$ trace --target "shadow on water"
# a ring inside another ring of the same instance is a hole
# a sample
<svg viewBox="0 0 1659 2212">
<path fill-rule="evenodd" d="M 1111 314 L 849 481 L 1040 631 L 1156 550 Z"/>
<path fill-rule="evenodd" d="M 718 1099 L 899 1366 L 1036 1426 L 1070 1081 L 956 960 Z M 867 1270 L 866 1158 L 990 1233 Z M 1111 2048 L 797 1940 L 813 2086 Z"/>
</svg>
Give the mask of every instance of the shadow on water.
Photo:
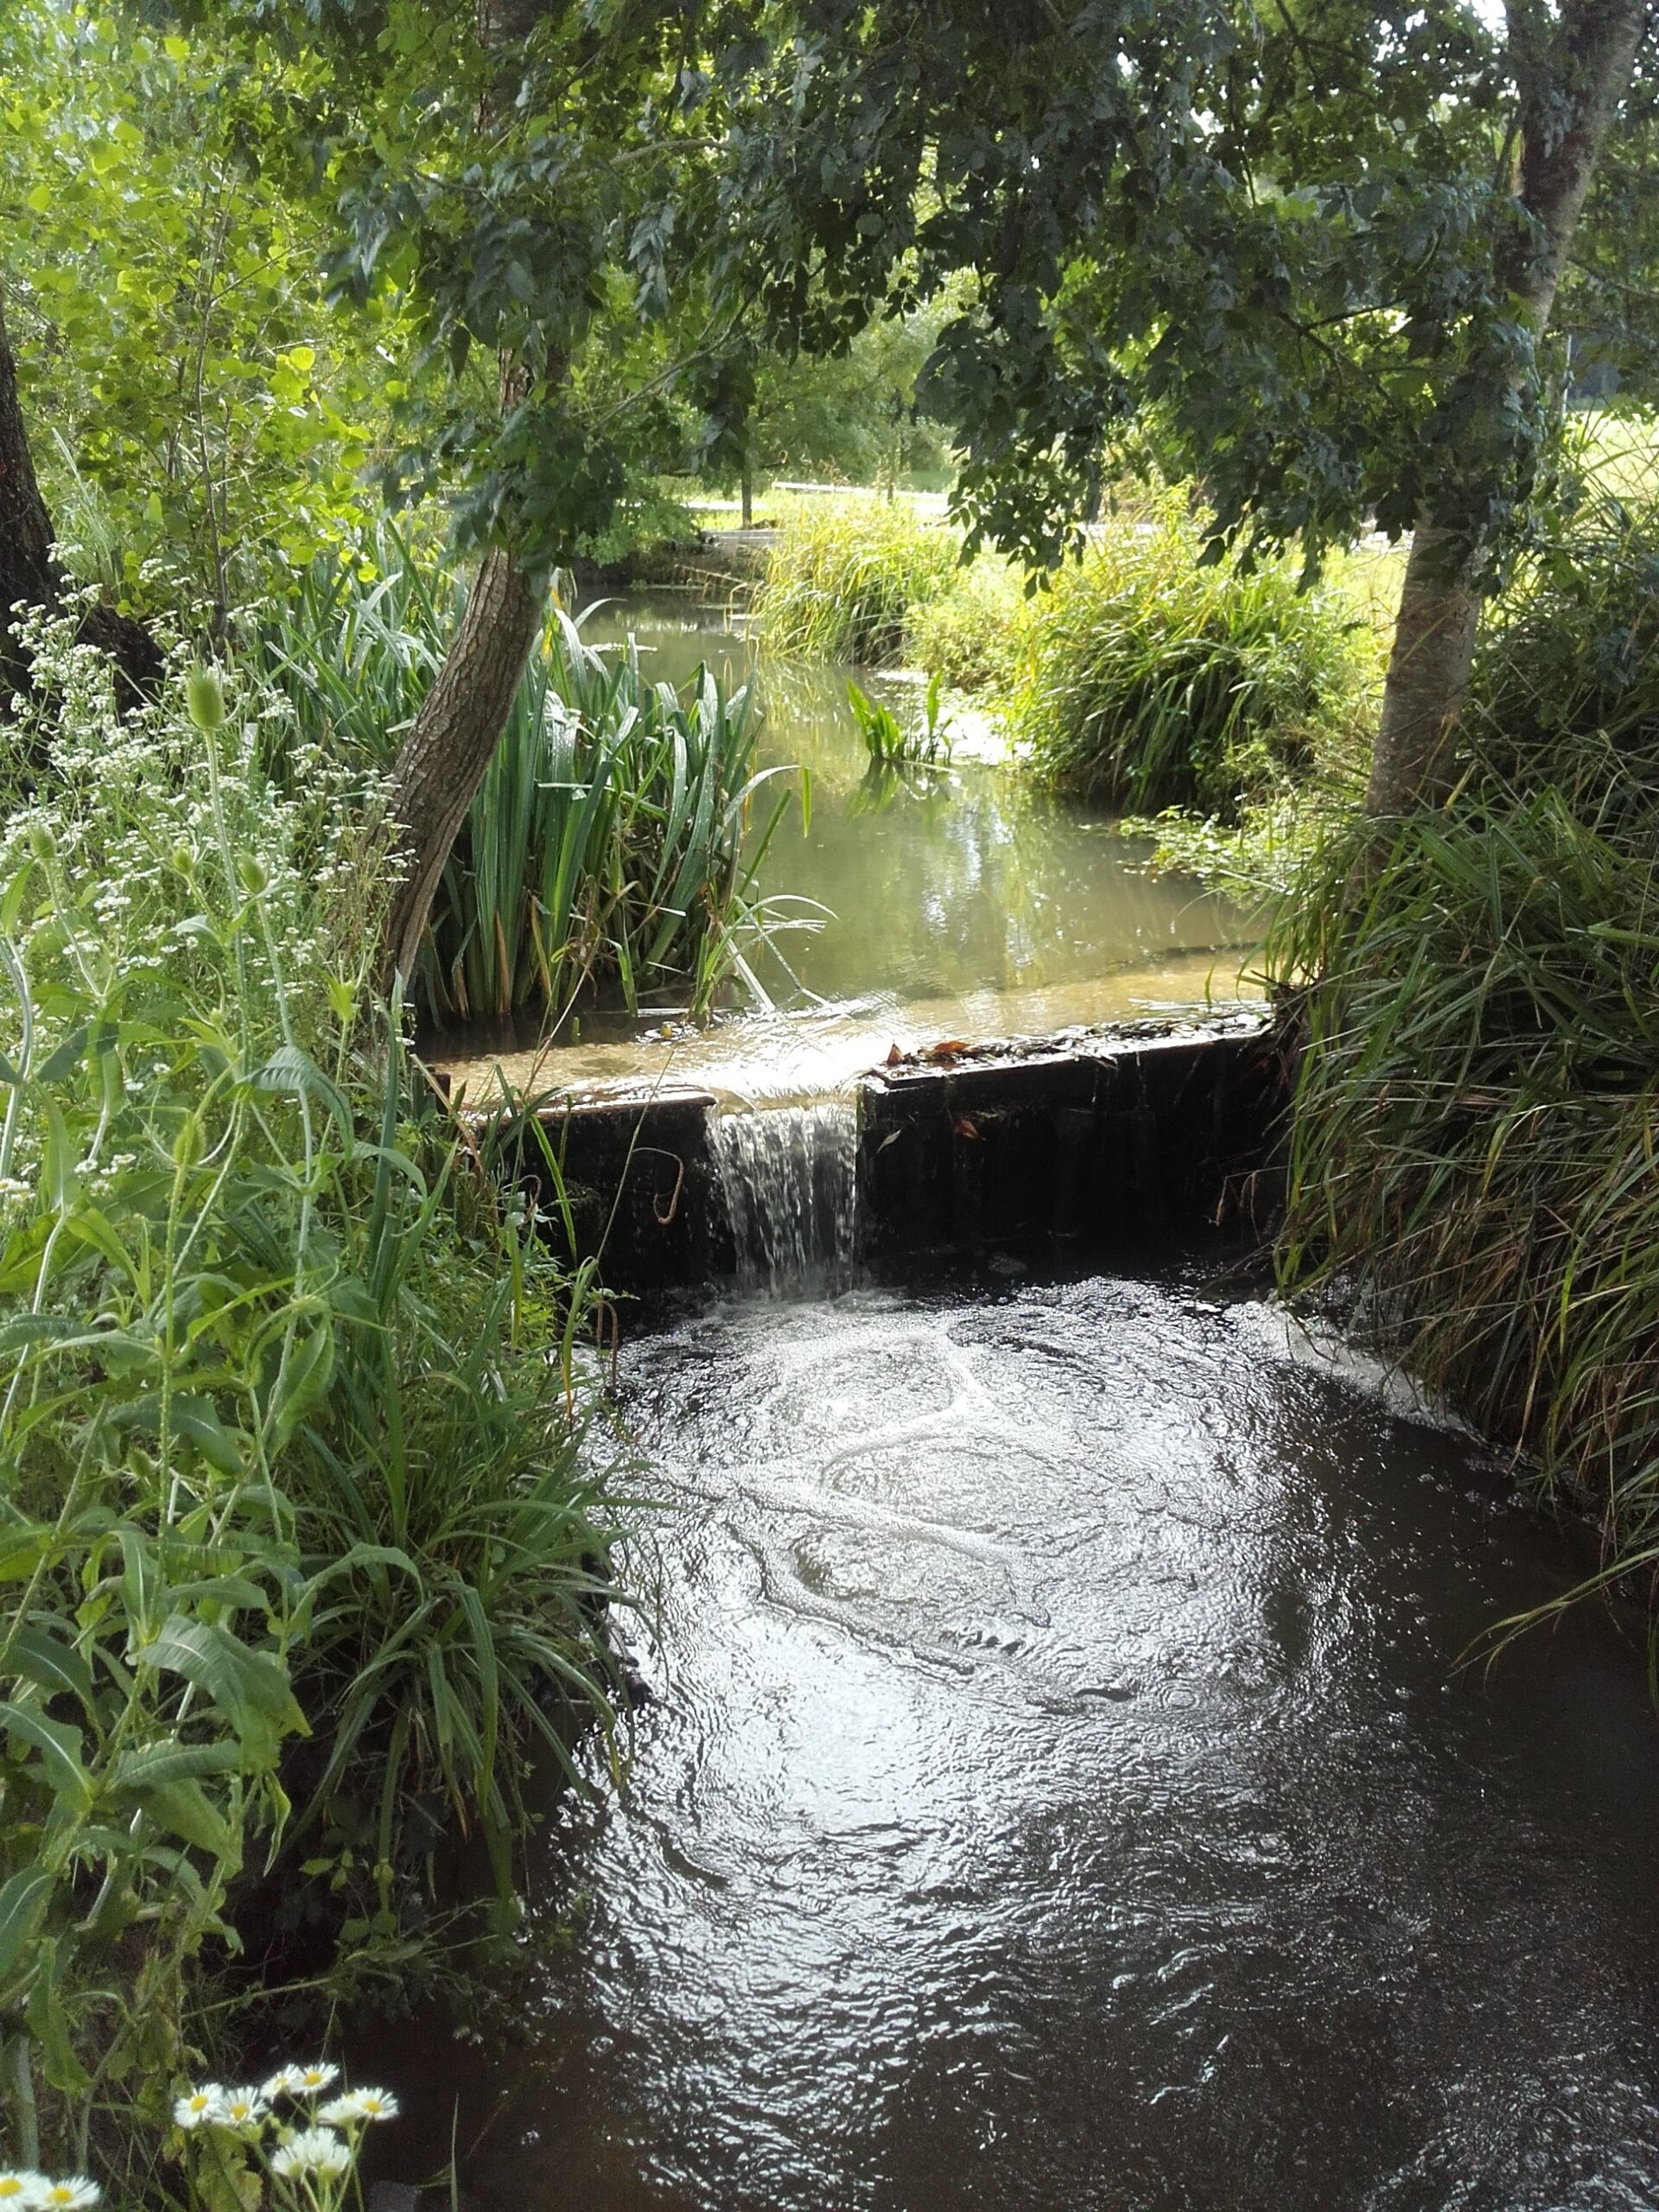
<svg viewBox="0 0 1659 2212">
<path fill-rule="evenodd" d="M 1509 1500 L 1502 1472 L 1465 1438 L 1393 1412 L 1380 1389 L 1299 1353 L 1268 1307 L 1179 1263 L 1128 1276 L 868 1289 L 813 1302 L 734 1302 L 639 1342 L 624 1361 L 625 1408 L 657 1470 L 661 1630 L 632 1776 L 622 1797 L 553 1805 L 535 1857 L 520 1999 L 483 2045 L 434 2037 L 390 2070 L 412 2111 L 399 2163 L 442 2162 L 455 2125 L 466 2187 L 480 2204 L 715 2212 L 1046 2212 L 1109 2207 L 1254 2212 L 1650 2206 L 1659 2151 L 1659 1917 L 1655 1892 L 1659 1751 L 1639 1649 L 1592 1609 L 1510 1652 L 1489 1678 L 1453 1663 L 1484 1626 L 1560 1588 L 1564 1540 Z"/>
</svg>

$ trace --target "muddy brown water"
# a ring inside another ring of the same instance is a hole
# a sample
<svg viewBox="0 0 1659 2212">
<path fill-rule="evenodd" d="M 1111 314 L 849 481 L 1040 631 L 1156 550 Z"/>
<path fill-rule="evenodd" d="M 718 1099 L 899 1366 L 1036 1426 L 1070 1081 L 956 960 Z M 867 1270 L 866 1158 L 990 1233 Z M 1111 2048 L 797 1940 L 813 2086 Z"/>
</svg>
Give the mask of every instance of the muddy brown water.
<svg viewBox="0 0 1659 2212">
<path fill-rule="evenodd" d="M 555 1807 L 534 1853 L 518 1994 L 484 2044 L 428 2036 L 379 2050 L 410 2108 L 397 2150 L 405 2173 L 461 2150 L 463 2187 L 480 2206 L 713 2212 L 1319 2212 L 1650 2207 L 1659 2195 L 1659 1745 L 1638 1643 L 1606 1613 L 1585 1608 L 1482 1673 L 1456 1662 L 1491 1621 L 1550 1598 L 1580 1562 L 1565 1536 L 1516 1504 L 1502 1472 L 1470 1440 L 1411 1416 L 1359 1365 L 1313 1357 L 1258 1300 L 1223 1297 L 1196 1261 L 1050 1283 L 1010 1279 L 721 1306 L 627 1350 L 622 1396 L 663 1503 L 654 1543 L 658 1637 L 635 1643 L 652 1688 L 626 1787 Z"/>
</svg>

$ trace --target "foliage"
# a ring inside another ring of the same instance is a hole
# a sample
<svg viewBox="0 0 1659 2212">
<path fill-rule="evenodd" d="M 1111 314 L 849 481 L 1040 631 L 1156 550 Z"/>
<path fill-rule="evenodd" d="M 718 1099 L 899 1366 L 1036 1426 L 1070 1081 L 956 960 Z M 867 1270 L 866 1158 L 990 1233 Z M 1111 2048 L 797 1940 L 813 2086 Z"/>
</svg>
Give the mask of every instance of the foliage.
<svg viewBox="0 0 1659 2212">
<path fill-rule="evenodd" d="M 632 645 L 613 656 L 584 642 L 579 626 L 559 607 L 521 685 L 507 728 L 459 835 L 435 899 L 417 981 L 422 1011 L 435 1020 L 531 1009 L 553 1027 L 578 1003 L 599 996 L 637 1009 L 644 994 L 668 992 L 701 1016 L 733 976 L 747 976 L 747 949 L 786 918 L 755 890 L 760 863 L 789 801 L 794 771 L 754 767 L 758 721 L 747 687 L 728 696 L 710 671 L 700 670 L 681 694 L 649 679 Z M 294 701 L 301 729 L 366 775 L 385 760 L 440 663 L 461 590 L 452 571 L 425 580 L 406 547 L 386 531 L 369 566 L 385 571 L 367 588 L 338 564 L 319 563 L 294 601 L 276 612 L 266 639 L 272 667 Z"/>
<path fill-rule="evenodd" d="M 505 1870 L 527 1746 L 568 1735 L 571 1708 L 610 1714 L 597 1611 L 607 1522 L 599 1481 L 580 1465 L 582 1403 L 546 1350 L 554 1312 L 582 1304 L 484 1193 L 467 1199 L 449 1154 L 405 1127 L 402 1046 L 374 1008 L 369 973 L 390 868 L 320 753 L 296 753 L 297 796 L 280 798 L 258 767 L 261 725 L 289 710 L 254 683 L 226 710 L 219 679 L 200 674 L 143 715 L 117 720 L 105 664 L 71 644 L 68 619 L 34 628 L 55 703 L 47 783 L 0 839 L 0 953 L 16 1022 L 0 1158 L 0 1569 L 15 1590 L 0 1649 L 7 1763 L 0 1831 L 0 1984 L 12 2134 L 29 2167 L 54 2142 L 84 2169 L 93 2123 L 134 2107 L 156 2117 L 193 2041 L 192 1976 L 205 1946 L 235 1947 L 256 1845 L 267 1859 L 304 1838 L 338 1888 L 310 1897 L 349 1943 L 394 1945 L 447 1829 L 478 1827 Z"/>
<path fill-rule="evenodd" d="M 1120 810 L 1185 804 L 1230 820 L 1241 798 L 1308 762 L 1316 729 L 1347 712 L 1363 677 L 1364 640 L 1344 598 L 1326 587 L 1302 588 L 1285 564 L 1204 563 L 1201 530 L 1171 498 L 1156 524 L 1114 528 L 1028 607 L 1018 674 L 1006 706 L 1011 734 L 1030 747 L 1038 772 L 1060 787 Z"/>
<path fill-rule="evenodd" d="M 80 568 L 143 610 L 210 607 L 219 620 L 264 586 L 272 563 L 296 568 L 360 524 L 365 497 L 360 477 L 402 385 L 376 349 L 407 350 L 395 300 L 359 321 L 328 314 L 320 277 L 324 215 L 283 158 L 288 115 L 315 76 L 297 66 L 246 68 L 205 37 L 173 35 L 97 0 L 61 7 L 24 0 L 0 20 L 0 207 L 7 234 L 8 308 L 41 468 L 64 535 L 79 549 Z"/>
<path fill-rule="evenodd" d="M 931 766 L 948 766 L 950 741 L 941 715 L 942 678 L 936 673 L 928 683 L 922 718 L 907 728 L 888 708 L 870 699 L 856 684 L 849 682 L 847 688 L 849 709 L 874 767 L 906 762 Z"/>
<path fill-rule="evenodd" d="M 1559 354 L 1515 313 L 1510 272 L 1529 243 L 1510 162 L 1521 131 L 1535 137 L 1574 80 L 1567 10 L 1510 10 L 1504 23 L 1454 0 L 1410 10 L 1338 0 L 1317 10 L 1249 9 L 1226 0 L 1065 0 L 1014 11 L 971 0 L 930 10 L 794 0 L 734 130 L 732 204 L 746 213 L 728 254 L 774 328 L 820 344 L 971 269 L 920 381 L 924 402 L 957 427 L 961 468 L 955 499 L 970 533 L 1051 564 L 1079 539 L 1116 440 L 1149 426 L 1171 475 L 1203 479 L 1215 536 L 1277 548 L 1295 540 L 1307 560 L 1375 525 L 1398 535 L 1431 504 L 1448 525 L 1498 543 L 1521 529 L 1538 486 Z M 1623 143 L 1615 132 L 1605 200 L 1592 197 L 1583 230 L 1586 258 L 1610 248 L 1617 281 L 1641 285 L 1627 252 L 1651 227 L 1617 219 L 1640 193 L 1639 175 L 1614 193 Z"/>
<path fill-rule="evenodd" d="M 1018 569 L 993 554 L 984 553 L 959 567 L 941 593 L 912 606 L 906 622 L 906 658 L 940 677 L 955 690 L 1007 695 L 1016 681 L 1027 626 L 1022 614 L 1024 594 Z"/>
<path fill-rule="evenodd" d="M 1463 786 L 1446 810 L 1369 832 L 1353 822 L 1328 836 L 1305 868 L 1269 947 L 1273 972 L 1305 992 L 1307 1040 L 1296 1103 L 1291 1203 L 1280 1262 L 1287 1287 L 1349 1283 L 1364 1325 L 1384 1348 L 1488 1429 L 1509 1435 L 1535 1455 L 1543 1484 L 1599 1500 L 1611 1571 L 1659 1566 L 1659 1186 L 1653 1140 L 1659 1105 L 1659 688 L 1653 646 L 1659 538 L 1650 515 L 1604 519 L 1539 567 L 1484 642 L 1468 716 Z"/>
<path fill-rule="evenodd" d="M 779 531 L 754 607 L 760 635 L 767 650 L 784 655 L 879 666 L 898 656 L 913 612 L 944 592 L 958 563 L 959 545 L 956 532 L 919 520 L 906 501 L 839 500 L 796 512 Z"/>
</svg>

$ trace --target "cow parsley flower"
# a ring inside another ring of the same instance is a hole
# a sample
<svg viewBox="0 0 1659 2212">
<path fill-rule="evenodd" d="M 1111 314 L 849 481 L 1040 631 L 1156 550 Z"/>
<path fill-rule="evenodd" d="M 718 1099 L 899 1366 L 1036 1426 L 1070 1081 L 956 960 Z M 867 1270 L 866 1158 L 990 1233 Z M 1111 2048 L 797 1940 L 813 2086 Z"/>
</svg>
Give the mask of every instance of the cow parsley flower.
<svg viewBox="0 0 1659 2212">
<path fill-rule="evenodd" d="M 349 2171 L 352 2155 L 342 2139 L 328 2128 L 317 2126 L 298 2132 L 272 2154 L 271 2171 L 284 2178 L 315 2174 L 325 2177 L 337 2177 Z"/>
</svg>

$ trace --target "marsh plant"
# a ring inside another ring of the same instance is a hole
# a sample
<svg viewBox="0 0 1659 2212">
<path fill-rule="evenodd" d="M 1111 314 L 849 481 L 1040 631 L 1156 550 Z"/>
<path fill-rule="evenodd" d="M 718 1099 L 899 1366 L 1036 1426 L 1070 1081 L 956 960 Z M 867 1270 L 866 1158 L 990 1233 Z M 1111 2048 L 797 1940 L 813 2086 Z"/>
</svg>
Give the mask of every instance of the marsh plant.
<svg viewBox="0 0 1659 2212">
<path fill-rule="evenodd" d="M 1659 546 L 1655 518 L 1601 512 L 1532 565 L 1484 640 L 1465 720 L 1460 785 L 1446 806 L 1377 826 L 1356 817 L 1325 835 L 1304 861 L 1269 945 L 1269 967 L 1298 996 L 1306 1032 L 1294 1127 L 1291 1198 L 1280 1260 L 1287 1287 L 1344 1287 L 1374 1338 L 1484 1427 L 1527 1448 L 1541 1488 L 1590 1503 L 1600 1516 L 1609 1574 L 1659 1570 L 1659 1185 L 1653 1140 L 1659 1108 L 1659 695 L 1654 649 Z"/>
<path fill-rule="evenodd" d="M 481 1837 L 506 1895 L 532 1745 L 569 1765 L 584 1716 L 614 1726 L 602 1628 L 609 1505 L 582 1452 L 586 1402 L 556 1356 L 587 1295 L 490 1191 L 469 1183 L 445 1128 L 416 1123 L 398 1017 L 376 1002 L 372 972 L 391 860 L 328 759 L 287 728 L 297 796 L 279 793 L 260 764 L 287 704 L 257 682 L 178 669 L 155 709 L 121 721 L 101 657 L 73 645 L 68 621 L 37 625 L 39 789 L 0 835 L 0 981 L 7 1007 L 0 1149 L 0 1573 L 10 1591 L 0 1649 L 0 1713 L 9 1752 L 0 1820 L 0 2007 L 8 2133 L 23 2170 L 142 2157 L 143 2127 L 197 2040 L 200 1972 L 272 1931 L 268 1911 L 241 1920 L 251 1880 L 270 1878 L 325 1944 L 394 1957 L 420 1935 L 446 1837 Z"/>
<path fill-rule="evenodd" d="M 779 531 L 753 610 L 765 649 L 778 655 L 880 667 L 902 658 L 914 612 L 944 594 L 957 570 L 962 539 L 954 529 L 920 519 L 908 503 L 850 499 L 826 501 L 792 514 Z"/>
<path fill-rule="evenodd" d="M 804 772 L 755 766 L 760 715 L 748 687 L 729 690 L 705 667 L 680 689 L 653 680 L 635 644 L 604 648 L 587 641 L 567 581 L 515 699 L 506 728 L 460 832 L 435 902 L 414 987 L 419 1011 L 437 1023 L 531 1013 L 546 1030 L 594 1001 L 635 1010 L 649 996 L 702 1016 L 729 984 L 753 985 L 749 953 L 789 920 L 786 904 L 757 891 L 760 863 L 791 799 L 810 804 Z M 264 651 L 306 744 L 372 788 L 416 714 L 454 630 L 462 585 L 385 527 L 358 566 L 315 563 L 300 594 L 268 624 Z M 286 785 L 296 766 L 279 745 L 272 764 Z"/>
</svg>

